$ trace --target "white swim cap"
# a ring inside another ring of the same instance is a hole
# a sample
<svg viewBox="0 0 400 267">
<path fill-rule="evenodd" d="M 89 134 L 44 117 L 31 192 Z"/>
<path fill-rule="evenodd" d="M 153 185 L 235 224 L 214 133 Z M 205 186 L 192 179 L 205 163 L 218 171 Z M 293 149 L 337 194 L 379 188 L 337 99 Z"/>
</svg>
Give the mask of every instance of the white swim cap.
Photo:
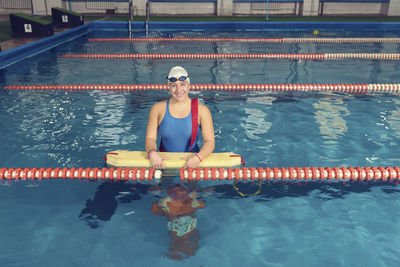
<svg viewBox="0 0 400 267">
<path fill-rule="evenodd" d="M 179 66 L 175 66 L 173 67 L 172 67 L 169 73 L 167 78 L 170 79 L 168 78 L 174 77 L 178 79 L 179 77 L 183 76 L 187 77 L 186 82 L 187 80 L 189 84 L 190 82 L 189 76 L 187 72 L 183 67 Z"/>
</svg>

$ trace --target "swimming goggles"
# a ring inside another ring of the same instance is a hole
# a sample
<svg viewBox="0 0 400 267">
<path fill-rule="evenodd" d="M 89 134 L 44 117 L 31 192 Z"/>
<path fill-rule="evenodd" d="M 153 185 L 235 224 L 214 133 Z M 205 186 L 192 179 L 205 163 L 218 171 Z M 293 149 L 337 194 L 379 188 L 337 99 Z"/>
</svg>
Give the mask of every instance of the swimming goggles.
<svg viewBox="0 0 400 267">
<path fill-rule="evenodd" d="M 178 78 L 172 77 L 168 78 L 167 76 L 167 79 L 171 82 L 175 82 L 179 80 L 180 81 L 184 81 L 189 77 L 187 76 L 181 76 Z"/>
</svg>

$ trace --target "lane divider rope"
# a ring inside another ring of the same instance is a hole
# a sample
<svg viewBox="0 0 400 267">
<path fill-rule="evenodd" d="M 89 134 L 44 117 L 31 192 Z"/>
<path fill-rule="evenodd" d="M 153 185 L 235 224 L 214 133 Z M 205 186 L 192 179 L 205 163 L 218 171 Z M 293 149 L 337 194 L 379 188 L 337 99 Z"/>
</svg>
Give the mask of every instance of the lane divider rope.
<svg viewBox="0 0 400 267">
<path fill-rule="evenodd" d="M 400 93 L 400 84 L 191 84 L 191 90 L 198 91 L 216 90 L 225 91 L 260 91 L 283 92 L 321 92 L 326 91 L 346 93 L 366 94 L 367 93 Z M 168 90 L 168 84 L 124 84 L 116 85 L 98 84 L 96 85 L 13 85 L 5 86 L 4 89 L 11 90 L 79 90 L 77 91 L 94 90 L 121 91 L 163 90 Z"/>
<path fill-rule="evenodd" d="M 387 60 L 400 60 L 400 53 L 308 53 L 304 54 L 282 53 L 234 53 L 214 54 L 200 53 L 196 54 L 168 53 L 163 54 L 67 54 L 60 56 L 63 58 L 75 58 L 98 59 L 133 59 L 137 60 L 144 59 L 152 60 L 161 59 L 281 59 L 304 60 L 331 60 L 354 59 L 364 59 Z"/>
<path fill-rule="evenodd" d="M 260 168 L 252 168 L 254 167 L 247 168 L 243 167 L 243 168 L 226 169 L 222 168 L 209 168 L 183 169 L 179 169 L 181 180 L 239 180 L 319 180 L 323 181 L 336 180 L 379 180 L 383 181 L 400 180 L 400 167 L 302 167 Z"/>
<path fill-rule="evenodd" d="M 396 181 L 400 180 L 400 167 L 286 167 L 279 167 L 268 168 L 243 167 L 241 168 L 211 168 L 179 169 L 180 180 L 276 180 L 329 181 L 340 180 L 338 181 L 357 180 L 362 180 Z M 0 179 L 8 180 L 47 179 L 92 179 L 131 180 L 153 180 L 153 176 L 156 171 L 152 168 L 67 168 L 0 168 Z"/>
<path fill-rule="evenodd" d="M 92 179 L 97 179 L 104 180 L 108 179 L 115 180 L 153 180 L 154 169 L 138 168 L 68 168 L 0 168 L 0 179 L 8 180 L 43 179 Z"/>
<path fill-rule="evenodd" d="M 87 40 L 90 42 L 237 42 L 260 43 L 368 43 L 372 42 L 379 43 L 400 43 L 400 38 L 359 38 L 354 38 L 91 38 Z"/>
</svg>

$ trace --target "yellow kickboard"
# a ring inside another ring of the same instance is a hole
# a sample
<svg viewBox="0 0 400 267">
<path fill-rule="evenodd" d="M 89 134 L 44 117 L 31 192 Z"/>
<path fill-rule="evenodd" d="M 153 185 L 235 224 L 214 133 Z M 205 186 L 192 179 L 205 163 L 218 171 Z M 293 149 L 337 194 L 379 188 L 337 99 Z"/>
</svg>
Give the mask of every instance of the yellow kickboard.
<svg viewBox="0 0 400 267">
<path fill-rule="evenodd" d="M 107 153 L 106 162 L 108 166 L 115 167 L 127 167 L 144 168 L 148 168 L 152 167 L 150 161 L 146 158 L 147 154 L 145 151 L 136 151 L 118 150 Z M 210 154 L 207 158 L 200 162 L 199 167 L 233 167 L 241 165 L 241 157 L 236 154 L 228 152 L 229 153 L 214 153 Z M 164 162 L 166 169 L 176 169 L 183 168 L 185 164 L 185 158 L 191 155 L 194 155 L 194 153 L 185 153 L 163 152 L 158 152 L 164 157 L 168 158 Z"/>
</svg>

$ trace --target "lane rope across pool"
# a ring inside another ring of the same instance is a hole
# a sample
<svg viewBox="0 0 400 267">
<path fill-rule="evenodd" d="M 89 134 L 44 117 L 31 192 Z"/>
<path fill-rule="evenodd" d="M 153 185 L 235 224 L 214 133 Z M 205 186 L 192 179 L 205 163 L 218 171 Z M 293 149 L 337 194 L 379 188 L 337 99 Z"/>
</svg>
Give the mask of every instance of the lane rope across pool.
<svg viewBox="0 0 400 267">
<path fill-rule="evenodd" d="M 216 90 L 229 92 L 242 91 L 260 91 L 283 92 L 322 92 L 326 91 L 346 93 L 362 94 L 373 93 L 391 93 L 393 94 L 400 93 L 400 84 L 191 84 L 191 90 L 198 91 Z M 13 85 L 5 86 L 4 89 L 11 90 L 76 90 L 80 91 L 93 90 L 120 91 L 132 91 L 155 90 L 168 90 L 168 84 L 121 84 L 117 85 L 107 84 L 93 84 L 91 85 Z"/>
<path fill-rule="evenodd" d="M 90 179 L 133 180 L 152 180 L 155 169 L 151 168 L 86 168 L 0 168 L 0 179 L 9 180 L 18 179 L 16 180 L 35 179 Z"/>
<path fill-rule="evenodd" d="M 91 38 L 87 40 L 90 42 L 236 42 L 259 43 L 369 43 L 373 42 L 378 43 L 400 43 L 400 38 L 333 38 L 327 38 L 323 37 L 319 38 L 315 37 L 313 38 Z"/>
<path fill-rule="evenodd" d="M 248 168 L 242 167 L 244 168 L 225 169 L 221 168 L 207 168 L 185 169 L 179 169 L 181 180 L 229 180 L 233 179 L 240 180 L 327 180 L 381 180 L 385 181 L 392 180 L 400 180 L 400 167 L 290 167 L 256 168 L 252 167 Z"/>
<path fill-rule="evenodd" d="M 270 167 L 244 168 L 211 168 L 179 169 L 179 172 L 181 180 L 271 180 L 275 181 L 284 180 L 319 181 L 366 181 L 370 180 L 381 181 L 400 181 L 400 167 L 285 167 Z M 0 168 L 0 179 L 7 180 L 51 179 L 98 179 L 102 180 L 106 179 L 115 180 L 154 180 L 153 177 L 156 171 L 152 168 L 94 168 Z"/>
<path fill-rule="evenodd" d="M 307 53 L 303 54 L 295 53 L 229 53 L 217 54 L 213 53 L 209 54 L 207 53 L 196 53 L 192 54 L 186 53 L 155 53 L 153 54 L 65 54 L 60 56 L 63 58 L 73 58 L 96 59 L 127 59 L 140 60 L 145 59 L 149 60 L 166 59 L 281 59 L 304 60 L 332 60 L 355 59 L 393 60 L 400 60 L 400 53 Z"/>
</svg>

